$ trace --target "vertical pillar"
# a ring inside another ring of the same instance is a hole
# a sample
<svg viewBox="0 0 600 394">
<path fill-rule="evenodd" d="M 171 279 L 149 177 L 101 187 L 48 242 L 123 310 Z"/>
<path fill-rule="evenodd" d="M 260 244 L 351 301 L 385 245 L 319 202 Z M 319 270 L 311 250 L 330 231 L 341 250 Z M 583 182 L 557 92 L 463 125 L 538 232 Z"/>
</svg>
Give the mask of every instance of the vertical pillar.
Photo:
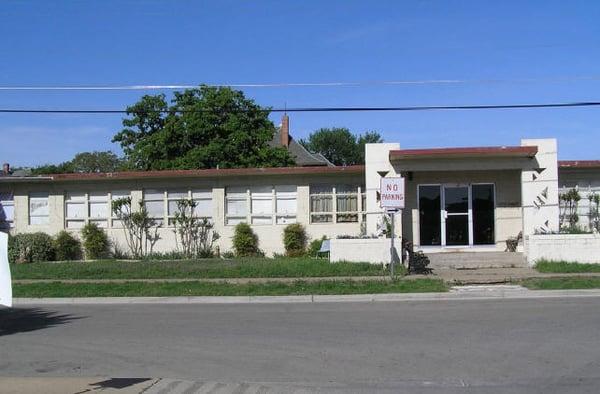
<svg viewBox="0 0 600 394">
<path fill-rule="evenodd" d="M 525 139 L 521 141 L 521 146 L 537 146 L 538 150 L 532 168 L 524 169 L 521 176 L 521 187 L 523 218 L 523 237 L 539 232 L 554 232 L 559 230 L 558 172 L 557 149 L 557 139 Z"/>
</svg>

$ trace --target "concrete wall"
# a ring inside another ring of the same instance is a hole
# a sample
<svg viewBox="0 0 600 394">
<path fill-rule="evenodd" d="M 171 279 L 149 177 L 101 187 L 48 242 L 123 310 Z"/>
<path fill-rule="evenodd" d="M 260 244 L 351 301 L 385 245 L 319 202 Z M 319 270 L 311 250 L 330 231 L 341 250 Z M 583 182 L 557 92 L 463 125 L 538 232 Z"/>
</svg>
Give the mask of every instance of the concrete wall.
<svg viewBox="0 0 600 394">
<path fill-rule="evenodd" d="M 536 168 L 522 170 L 522 195 L 523 217 L 523 236 L 538 233 L 555 232 L 559 230 L 558 180 L 557 145 L 556 139 L 525 139 L 521 141 L 521 146 L 538 146 L 538 152 L 535 157 L 536 163 Z"/>
<path fill-rule="evenodd" d="M 11 233 L 33 232 L 40 231 L 54 235 L 65 228 L 65 195 L 69 192 L 91 192 L 96 191 L 109 192 L 119 190 L 131 190 L 132 201 L 142 200 L 144 189 L 211 189 L 213 197 L 212 217 L 215 224 L 215 230 L 222 236 L 216 244 L 222 252 L 232 250 L 232 238 L 235 226 L 225 224 L 225 191 L 228 186 L 256 186 L 297 185 L 297 222 L 305 226 L 309 239 L 315 239 L 324 236 L 334 238 L 339 235 L 359 235 L 361 230 L 362 214 L 357 223 L 310 223 L 310 205 L 309 201 L 310 185 L 322 183 L 330 185 L 343 184 L 364 185 L 364 178 L 361 174 L 352 175 L 338 174 L 334 176 L 328 175 L 276 176 L 212 178 L 177 178 L 168 180 L 146 179 L 130 181 L 116 180 L 65 182 L 48 182 L 41 184 L 13 184 L 10 188 L 14 191 L 15 205 L 15 225 Z M 284 252 L 282 237 L 285 224 L 274 224 L 270 225 L 251 225 L 259 238 L 259 247 L 269 255 Z M 50 216 L 48 225 L 29 225 L 29 193 L 36 192 L 49 192 L 49 210 Z M 160 239 L 153 250 L 159 252 L 175 251 L 175 235 L 172 227 L 164 226 L 159 229 Z M 105 228 L 111 240 L 123 250 L 127 250 L 124 230 L 120 228 Z M 72 229 L 68 231 L 78 234 L 79 230 Z"/>
<path fill-rule="evenodd" d="M 600 264 L 600 234 L 546 234 L 542 235 L 530 235 L 524 238 L 527 260 L 530 265 L 534 265 L 536 261 L 541 259 L 552 260 L 560 260 L 572 262 L 596 264 Z"/>
<path fill-rule="evenodd" d="M 389 150 L 401 149 L 399 143 L 380 143 L 378 144 L 366 144 L 365 149 L 365 179 L 367 208 L 366 206 L 367 218 L 366 231 L 368 235 L 378 234 L 380 228 L 382 224 L 384 211 L 377 200 L 377 193 L 380 188 L 380 183 L 381 177 L 378 171 L 387 171 L 386 177 L 392 177 L 401 176 L 394 169 L 389 160 Z M 395 233 L 401 237 L 402 229 L 400 225 L 400 214 L 397 214 L 395 219 L 396 224 Z"/>
<path fill-rule="evenodd" d="M 388 264 L 391 260 L 391 255 L 390 251 L 391 243 L 391 239 L 382 238 L 376 239 L 331 239 L 330 250 L 330 261 L 335 262 L 343 261 L 358 262 L 383 263 Z M 400 249 L 399 240 L 396 240 L 395 248 L 398 254 Z"/>
<path fill-rule="evenodd" d="M 402 214 L 402 225 L 404 235 L 413 242 L 416 246 L 420 246 L 419 233 L 419 216 L 417 191 L 420 184 L 457 184 L 490 183 L 495 185 L 496 208 L 495 213 L 495 232 L 496 250 L 505 250 L 505 240 L 509 237 L 516 237 L 522 228 L 522 221 L 520 179 L 520 170 L 493 170 L 489 171 L 466 171 L 414 172 L 411 180 L 406 180 L 406 208 Z"/>
</svg>

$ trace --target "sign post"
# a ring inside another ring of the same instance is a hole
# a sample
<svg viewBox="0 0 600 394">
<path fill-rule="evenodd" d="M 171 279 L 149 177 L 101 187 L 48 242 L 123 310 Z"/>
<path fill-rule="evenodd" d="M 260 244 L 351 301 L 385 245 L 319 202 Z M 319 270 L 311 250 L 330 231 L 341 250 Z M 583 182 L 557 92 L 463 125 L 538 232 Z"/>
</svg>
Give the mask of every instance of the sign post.
<svg viewBox="0 0 600 394">
<path fill-rule="evenodd" d="M 0 304 L 8 307 L 12 307 L 12 297 L 11 278 L 9 265 L 8 260 L 8 236 L 5 232 L 0 232 Z"/>
<path fill-rule="evenodd" d="M 404 208 L 405 202 L 405 189 L 404 178 L 400 177 L 392 177 L 388 178 L 382 177 L 380 185 L 380 206 L 385 209 L 390 214 L 391 222 L 390 266 L 390 273 L 392 278 L 394 278 L 394 267 L 396 258 L 395 243 L 395 213 L 399 210 Z"/>
</svg>

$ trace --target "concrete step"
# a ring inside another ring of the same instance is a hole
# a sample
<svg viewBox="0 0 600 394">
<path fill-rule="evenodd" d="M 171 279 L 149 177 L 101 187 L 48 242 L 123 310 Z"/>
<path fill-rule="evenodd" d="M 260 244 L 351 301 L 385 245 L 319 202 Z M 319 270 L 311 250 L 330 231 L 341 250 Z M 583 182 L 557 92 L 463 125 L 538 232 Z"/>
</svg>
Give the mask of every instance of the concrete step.
<svg viewBox="0 0 600 394">
<path fill-rule="evenodd" d="M 430 260 L 429 267 L 434 268 L 474 269 L 483 268 L 512 268 L 527 267 L 527 263 L 525 257 L 522 253 L 514 252 L 444 252 L 440 253 L 433 253 L 427 254 Z"/>
</svg>

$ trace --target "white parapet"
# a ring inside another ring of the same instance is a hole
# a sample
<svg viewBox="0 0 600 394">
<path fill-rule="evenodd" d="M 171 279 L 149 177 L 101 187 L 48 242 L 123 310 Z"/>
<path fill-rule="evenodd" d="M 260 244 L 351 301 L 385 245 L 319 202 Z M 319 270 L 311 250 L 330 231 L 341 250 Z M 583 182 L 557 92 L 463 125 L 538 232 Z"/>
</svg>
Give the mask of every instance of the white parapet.
<svg viewBox="0 0 600 394">
<path fill-rule="evenodd" d="M 525 251 L 529 265 L 534 265 L 536 261 L 543 259 L 548 260 L 595 264 L 600 264 L 600 234 L 540 234 L 525 236 L 524 241 Z"/>
</svg>

